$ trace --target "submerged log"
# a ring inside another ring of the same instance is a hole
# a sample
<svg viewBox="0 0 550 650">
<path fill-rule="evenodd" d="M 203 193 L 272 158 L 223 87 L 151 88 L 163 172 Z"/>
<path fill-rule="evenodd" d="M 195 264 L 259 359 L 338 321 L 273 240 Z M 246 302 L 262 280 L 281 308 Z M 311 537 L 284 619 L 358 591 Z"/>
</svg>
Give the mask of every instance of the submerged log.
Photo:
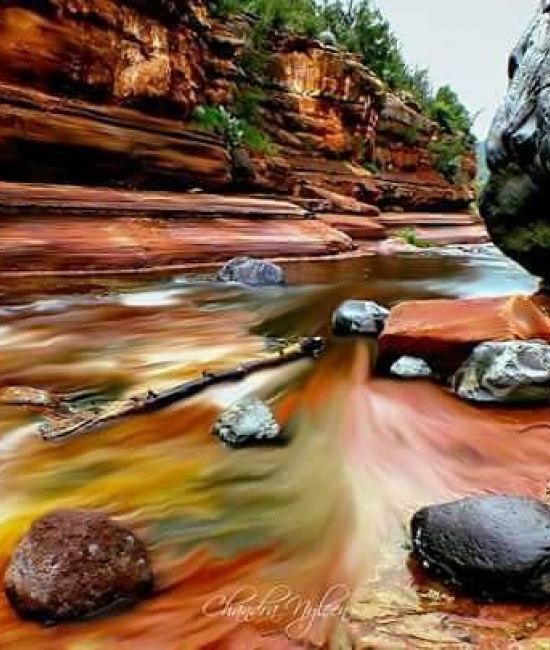
<svg viewBox="0 0 550 650">
<path fill-rule="evenodd" d="M 245 363 L 235 368 L 217 373 L 204 372 L 201 377 L 179 385 L 159 393 L 150 392 L 144 396 L 137 396 L 121 402 L 114 402 L 101 410 L 68 413 L 68 406 L 61 404 L 57 412 L 49 416 L 49 420 L 41 425 L 40 431 L 45 441 L 58 441 L 95 431 L 125 417 L 155 412 L 197 395 L 208 388 L 227 382 L 242 380 L 252 373 L 286 364 L 301 359 L 316 358 L 324 351 L 325 341 L 320 337 L 308 337 L 284 349 L 277 354 L 264 359 Z"/>
</svg>

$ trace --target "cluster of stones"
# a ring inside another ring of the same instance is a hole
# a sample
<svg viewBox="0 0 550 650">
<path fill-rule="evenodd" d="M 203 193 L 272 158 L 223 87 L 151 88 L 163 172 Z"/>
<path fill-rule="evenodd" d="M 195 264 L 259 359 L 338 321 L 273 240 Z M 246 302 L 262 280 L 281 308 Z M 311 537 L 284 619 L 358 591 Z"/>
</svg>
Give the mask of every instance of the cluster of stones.
<svg viewBox="0 0 550 650">
<path fill-rule="evenodd" d="M 515 297 L 508 299 L 450 301 L 428 301 L 404 303 L 390 312 L 373 302 L 352 300 L 344 302 L 333 314 L 333 331 L 339 335 L 379 336 L 380 366 L 401 379 L 435 379 L 444 381 L 459 398 L 478 403 L 509 404 L 550 403 L 550 318 L 529 298 Z M 506 495 L 482 495 L 421 509 L 411 519 L 411 533 L 413 554 L 423 569 L 453 588 L 482 599 L 547 601 L 550 596 L 550 506 L 535 499 Z M 479 340 L 484 335 L 500 340 Z"/>
<path fill-rule="evenodd" d="M 526 298 L 513 298 L 505 300 L 425 301 L 404 303 L 390 312 L 373 301 L 347 300 L 334 312 L 332 322 L 334 332 L 339 335 L 355 335 L 380 336 L 381 368 L 389 369 L 391 375 L 404 379 L 442 379 L 457 396 L 471 402 L 500 404 L 549 402 L 550 396 L 550 321 L 539 308 Z M 496 334 L 509 340 L 476 340 L 476 327 L 472 327 L 476 311 L 481 316 L 494 312 L 496 321 L 491 326 Z M 506 320 L 523 316 L 532 324 L 531 329 L 521 333 L 499 331 L 507 326 Z M 471 342 L 465 338 L 463 315 L 470 309 L 475 310 L 466 324 L 471 330 Z M 429 314 L 439 320 L 437 326 L 425 319 Z M 498 323 L 500 309 L 502 323 Z"/>
<path fill-rule="evenodd" d="M 336 336 L 378 337 L 380 367 L 401 379 L 443 379 L 459 398 L 484 403 L 548 402 L 550 391 L 550 319 L 531 298 L 515 297 L 506 299 L 407 302 L 389 310 L 373 301 L 345 300 L 332 315 L 332 327 Z M 20 616 L 46 623 L 80 619 L 133 604 L 152 591 L 153 574 L 147 548 L 134 534 L 97 511 L 69 510 L 51 513 L 35 522 L 16 548 L 5 573 L 5 592 Z M 424 568 L 450 585 L 483 597 L 545 599 L 550 595 L 550 563 L 548 553 L 550 506 L 532 499 L 509 496 L 481 496 L 423 509 L 414 515 L 411 525 L 413 552 Z M 288 440 L 269 406 L 258 398 L 248 398 L 235 403 L 220 414 L 211 431 L 226 446 L 234 449 L 285 444 Z M 252 287 L 279 286 L 286 282 L 284 269 L 268 261 L 236 257 L 219 271 L 217 281 Z M 4 397 L 21 401 L 20 393 Z M 44 397 L 24 394 L 25 400 Z"/>
</svg>

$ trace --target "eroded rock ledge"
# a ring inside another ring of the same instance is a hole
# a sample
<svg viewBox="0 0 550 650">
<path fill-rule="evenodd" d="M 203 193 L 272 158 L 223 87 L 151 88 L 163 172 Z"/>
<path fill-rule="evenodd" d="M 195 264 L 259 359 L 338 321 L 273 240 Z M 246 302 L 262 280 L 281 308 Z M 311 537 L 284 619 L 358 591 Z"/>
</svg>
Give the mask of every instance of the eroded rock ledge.
<svg viewBox="0 0 550 650">
<path fill-rule="evenodd" d="M 184 190 L 197 186 L 224 191 L 232 182 L 229 155 L 220 139 L 196 131 L 191 125 L 194 108 L 207 103 L 229 105 L 238 84 L 238 60 L 249 25 L 244 18 L 218 20 L 210 16 L 204 1 L 150 3 L 138 0 L 49 0 L 39 3 L 14 0 L 0 7 L 0 175 L 3 180 L 101 185 L 116 183 L 130 187 Z M 255 182 L 265 190 L 307 198 L 312 196 L 310 185 L 320 186 L 369 203 L 412 209 L 455 210 L 464 208 L 470 197 L 469 186 L 452 186 L 436 170 L 427 148 L 430 142 L 442 137 L 437 126 L 393 94 L 386 94 L 380 81 L 353 55 L 309 39 L 278 33 L 268 45 L 271 64 L 262 82 L 265 96 L 260 107 L 261 124 L 277 146 L 276 154 L 254 158 Z M 366 158 L 376 163 L 381 173 L 369 173 L 362 164 Z M 472 179 L 471 163 L 465 166 L 466 180 Z"/>
</svg>

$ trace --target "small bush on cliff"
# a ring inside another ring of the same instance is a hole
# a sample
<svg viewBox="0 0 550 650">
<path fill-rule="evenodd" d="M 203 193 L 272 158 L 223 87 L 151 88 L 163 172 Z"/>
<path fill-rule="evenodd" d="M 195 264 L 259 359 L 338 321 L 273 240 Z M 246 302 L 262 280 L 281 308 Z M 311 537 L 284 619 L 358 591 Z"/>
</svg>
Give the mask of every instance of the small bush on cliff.
<svg viewBox="0 0 550 650">
<path fill-rule="evenodd" d="M 269 137 L 257 127 L 244 118 L 237 117 L 224 107 L 206 106 L 199 106 L 194 112 L 194 122 L 197 127 L 223 137 L 229 150 L 233 153 L 240 147 L 244 146 L 254 152 L 269 154 L 274 153 L 274 146 Z"/>
<path fill-rule="evenodd" d="M 429 104 L 428 108 L 430 117 L 439 123 L 443 129 L 452 134 L 469 134 L 472 127 L 472 120 L 468 111 L 460 101 L 457 94 L 450 86 L 446 85 L 439 88 L 433 99 Z"/>
<path fill-rule="evenodd" d="M 234 114 L 242 120 L 246 120 L 252 123 L 254 123 L 258 118 L 262 101 L 266 98 L 266 94 L 261 88 L 255 87 L 249 87 L 251 88 L 239 89 L 238 88 L 234 96 L 233 109 Z"/>
<path fill-rule="evenodd" d="M 320 11 L 325 27 L 331 31 L 340 45 L 353 52 L 361 54 L 366 64 L 393 89 L 403 88 L 407 74 L 407 68 L 402 55 L 398 41 L 391 29 L 389 23 L 378 9 L 373 7 L 368 0 L 351 1 L 344 3 L 340 0 L 331 0 L 326 2 Z"/>
<path fill-rule="evenodd" d="M 461 184 L 464 180 L 462 172 L 462 168 L 463 158 L 467 151 L 468 147 L 466 139 L 463 135 L 459 135 L 432 142 L 429 147 L 434 166 L 441 174 L 445 179 L 454 184 Z"/>
<path fill-rule="evenodd" d="M 321 33 L 323 26 L 323 21 L 313 0 L 248 0 L 245 4 L 247 11 L 254 13 L 258 16 L 258 22 L 256 28 L 260 33 L 265 33 L 271 30 L 280 30 L 284 29 L 294 33 L 315 37 Z"/>
</svg>

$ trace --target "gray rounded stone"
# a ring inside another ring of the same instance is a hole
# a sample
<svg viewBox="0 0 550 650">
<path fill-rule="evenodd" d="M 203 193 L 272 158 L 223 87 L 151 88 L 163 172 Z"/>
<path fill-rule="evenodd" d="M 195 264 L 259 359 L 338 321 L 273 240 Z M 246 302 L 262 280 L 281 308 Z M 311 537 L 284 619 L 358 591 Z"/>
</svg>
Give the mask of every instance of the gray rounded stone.
<svg viewBox="0 0 550 650">
<path fill-rule="evenodd" d="M 534 341 L 487 342 L 476 347 L 471 355 L 452 378 L 452 388 L 459 397 L 475 402 L 494 403 L 534 403 L 550 401 L 550 345 L 544 342 Z"/>
<path fill-rule="evenodd" d="M 224 282 L 234 282 L 254 286 L 284 285 L 286 281 L 285 274 L 281 267 L 271 262 L 247 257 L 237 257 L 227 262 L 217 274 L 217 280 Z"/>
<path fill-rule="evenodd" d="M 271 410 L 263 401 L 254 398 L 237 402 L 221 413 L 214 426 L 213 432 L 219 439 L 230 447 L 236 448 L 284 442 L 281 429 Z"/>
<path fill-rule="evenodd" d="M 544 600 L 550 599 L 550 506 L 534 499 L 512 496 L 498 495 L 473 497 L 449 503 L 424 508 L 415 514 L 411 523 L 413 552 L 425 570 L 433 574 L 452 586 L 477 597 L 495 599 Z"/>
<path fill-rule="evenodd" d="M 402 379 L 428 379 L 433 377 L 433 371 L 425 360 L 420 358 L 408 356 L 403 356 L 392 365 L 390 369 L 390 373 L 395 376 Z"/>
<path fill-rule="evenodd" d="M 334 313 L 332 317 L 332 327 L 335 334 L 340 335 L 378 335 L 384 327 L 385 322 L 389 315 L 389 311 L 377 303 L 372 301 L 350 300 L 345 300 Z"/>
</svg>

